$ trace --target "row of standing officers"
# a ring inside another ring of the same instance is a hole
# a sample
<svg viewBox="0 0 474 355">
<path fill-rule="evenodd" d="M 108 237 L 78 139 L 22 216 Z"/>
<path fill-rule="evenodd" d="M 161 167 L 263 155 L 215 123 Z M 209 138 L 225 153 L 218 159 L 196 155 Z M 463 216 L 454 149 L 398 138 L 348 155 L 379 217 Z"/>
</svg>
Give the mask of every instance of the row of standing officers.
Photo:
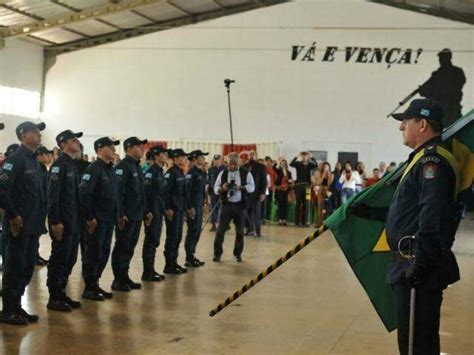
<svg viewBox="0 0 474 355">
<path fill-rule="evenodd" d="M 52 242 L 50 262 L 48 266 L 47 285 L 50 296 L 47 308 L 56 311 L 69 312 L 82 304 L 66 295 L 66 287 L 81 245 L 83 262 L 82 271 L 85 285 L 82 298 L 99 301 L 112 298 L 113 294 L 104 290 L 98 283 L 111 255 L 114 278 L 111 289 L 117 291 L 128 291 L 141 288 L 141 284 L 130 279 L 129 268 L 143 223 L 146 229 L 142 255 L 143 265 L 142 280 L 159 282 L 166 278 L 155 270 L 156 250 L 160 243 L 163 220 L 166 224 L 166 239 L 164 249 L 165 263 L 164 274 L 185 274 L 188 269 L 178 264 L 178 252 L 182 237 L 185 217 L 188 225 L 185 243 L 186 267 L 199 267 L 205 264 L 194 255 L 201 234 L 207 177 L 204 168 L 206 153 L 198 150 L 188 154 L 181 149 L 170 150 L 157 146 L 149 151 L 154 162 L 144 174 L 140 166 L 145 141 L 132 136 L 123 142 L 126 157 L 114 168 L 113 163 L 115 147 L 121 143 L 106 136 L 93 142 L 97 158 L 80 176 L 76 158 L 81 152 L 80 138 L 83 133 L 66 130 L 57 135 L 56 141 L 62 153 L 52 165 L 46 177 L 34 154 L 41 145 L 41 133 L 46 127 L 44 123 L 23 122 L 15 130 L 21 144 L 18 150 L 8 156 L 0 173 L 0 208 L 5 210 L 3 229 L 6 241 L 3 280 L 3 308 L 1 320 L 5 324 L 23 325 L 40 320 L 37 315 L 27 313 L 20 301 L 32 277 L 39 244 L 39 237 L 46 232 L 45 221 L 48 215 L 48 229 Z M 227 182 L 220 176 L 214 187 L 215 193 L 221 195 L 225 205 L 233 206 L 232 211 L 239 210 L 236 221 L 238 250 L 234 254 L 239 262 L 243 248 L 240 211 L 244 209 L 245 196 L 254 192 L 255 186 L 251 173 L 238 166 L 238 157 L 231 156 L 228 176 L 234 180 Z M 220 228 L 216 236 L 215 262 L 221 260 L 223 236 L 232 217 L 223 212 L 225 230 Z M 163 167 L 170 156 L 174 160 L 173 166 L 165 172 Z M 183 168 L 188 157 L 192 168 L 185 174 Z M 236 183 L 234 177 L 236 169 L 241 171 Z M 114 230 L 116 239 L 111 253 Z"/>
</svg>

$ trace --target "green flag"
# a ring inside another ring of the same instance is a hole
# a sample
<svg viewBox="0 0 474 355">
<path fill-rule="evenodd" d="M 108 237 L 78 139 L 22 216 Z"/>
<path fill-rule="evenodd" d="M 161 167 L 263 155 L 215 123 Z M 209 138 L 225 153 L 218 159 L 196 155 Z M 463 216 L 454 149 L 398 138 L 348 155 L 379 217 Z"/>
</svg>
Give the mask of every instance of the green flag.
<svg viewBox="0 0 474 355">
<path fill-rule="evenodd" d="M 364 190 L 352 198 L 325 220 L 324 224 L 331 230 L 350 265 L 388 331 L 396 330 L 396 313 L 393 293 L 391 287 L 386 280 L 387 268 L 392 259 L 384 228 L 384 223 L 377 220 L 362 218 L 355 215 L 351 207 L 362 204 L 382 211 L 387 210 L 391 202 L 401 176 L 407 165 L 405 163 L 376 184 Z M 459 170 L 458 183 L 458 191 L 462 194 L 470 189 L 474 179 L 474 109 L 447 129 L 443 134 L 443 140 L 447 145 L 456 159 Z"/>
</svg>

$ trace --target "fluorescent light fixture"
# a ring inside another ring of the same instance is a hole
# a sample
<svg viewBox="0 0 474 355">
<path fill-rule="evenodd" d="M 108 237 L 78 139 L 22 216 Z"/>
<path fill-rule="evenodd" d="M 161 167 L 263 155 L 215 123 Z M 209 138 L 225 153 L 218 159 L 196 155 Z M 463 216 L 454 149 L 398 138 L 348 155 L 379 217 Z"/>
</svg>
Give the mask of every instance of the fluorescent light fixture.
<svg viewBox="0 0 474 355">
<path fill-rule="evenodd" d="M 0 113 L 24 117 L 27 118 L 37 119 L 40 114 L 40 93 L 38 92 L 15 88 L 3 86 L 0 85 Z"/>
</svg>

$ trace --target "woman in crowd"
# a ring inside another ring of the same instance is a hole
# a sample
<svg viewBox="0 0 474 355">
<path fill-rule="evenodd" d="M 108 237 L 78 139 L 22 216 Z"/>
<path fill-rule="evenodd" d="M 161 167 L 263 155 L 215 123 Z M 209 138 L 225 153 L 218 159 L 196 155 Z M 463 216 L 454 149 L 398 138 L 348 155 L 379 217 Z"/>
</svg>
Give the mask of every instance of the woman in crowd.
<svg viewBox="0 0 474 355">
<path fill-rule="evenodd" d="M 331 193 L 329 189 L 333 182 L 334 177 L 331 171 L 331 167 L 328 162 L 324 162 L 320 167 L 318 171 L 314 176 L 315 180 L 315 186 L 313 187 L 313 191 L 315 198 L 317 214 L 317 222 L 316 224 L 318 228 L 322 225 L 325 218 L 331 211 L 330 201 Z"/>
<path fill-rule="evenodd" d="M 335 168 L 333 172 L 333 182 L 331 186 L 330 185 L 330 190 L 332 194 L 332 205 L 334 209 L 340 208 L 341 204 L 341 200 L 342 182 L 341 184 L 339 180 L 343 171 L 342 163 L 338 162 L 335 164 Z"/>
<path fill-rule="evenodd" d="M 365 170 L 365 166 L 363 162 L 358 162 L 356 165 L 356 172 L 358 173 L 359 177 L 359 181 L 356 185 L 356 193 L 362 191 L 366 184 L 368 178 L 367 174 Z"/>
<path fill-rule="evenodd" d="M 357 184 L 360 184 L 360 177 L 357 171 L 352 171 L 352 166 L 350 162 L 345 162 L 345 168 L 340 177 L 339 182 L 342 184 L 341 201 L 343 204 L 356 193 Z"/>
<path fill-rule="evenodd" d="M 293 184 L 292 175 L 288 168 L 288 162 L 283 158 L 280 162 L 279 167 L 275 169 L 276 173 L 275 188 L 275 198 L 277 202 L 278 208 L 278 213 L 279 225 L 287 226 L 288 200 L 288 195 L 291 189 Z"/>
</svg>

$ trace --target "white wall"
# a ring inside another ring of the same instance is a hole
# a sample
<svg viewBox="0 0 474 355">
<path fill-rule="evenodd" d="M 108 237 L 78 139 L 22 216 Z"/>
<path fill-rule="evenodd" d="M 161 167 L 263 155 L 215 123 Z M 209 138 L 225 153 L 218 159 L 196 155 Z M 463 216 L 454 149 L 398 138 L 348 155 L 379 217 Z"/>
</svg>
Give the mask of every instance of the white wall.
<svg viewBox="0 0 474 355">
<path fill-rule="evenodd" d="M 474 108 L 474 47 L 472 26 L 358 0 L 346 1 L 298 1 L 203 23 L 199 25 L 157 33 L 59 56 L 57 63 L 48 74 L 46 93 L 46 121 L 51 130 L 48 139 L 52 140 L 58 131 L 69 127 L 95 135 L 109 134 L 118 136 L 137 135 L 159 140 L 224 140 L 228 138 L 227 101 L 222 79 L 229 77 L 237 81 L 232 90 L 234 122 L 234 135 L 239 142 L 283 142 L 283 153 L 288 157 L 303 149 L 328 150 L 331 163 L 337 159 L 337 151 L 359 151 L 360 157 L 370 168 L 380 161 L 403 161 L 408 151 L 401 146 L 397 124 L 385 117 L 401 99 L 429 77 L 438 66 L 437 52 L 446 47 L 455 50 L 453 62 L 464 69 L 468 82 L 464 89 L 464 108 Z M 318 51 L 314 62 L 291 61 L 291 45 L 311 45 L 315 40 L 321 49 L 331 45 L 338 46 L 424 48 L 417 64 L 398 64 L 388 69 L 386 64 L 344 63 L 344 52 L 337 52 L 337 60 L 331 63 L 321 63 L 322 52 Z M 411 30 L 388 30 L 383 28 L 415 28 Z M 324 31 L 313 27 L 332 27 Z M 343 30 L 348 27 L 365 29 Z M 467 28 L 471 30 L 458 30 L 454 28 Z"/>
<path fill-rule="evenodd" d="M 0 50 L 0 85 L 10 87 L 39 92 L 41 91 L 42 83 L 43 57 L 42 47 L 17 39 L 9 39 L 5 41 L 5 47 Z M 32 120 L 29 118 L 2 114 L 0 109 L 0 122 L 5 123 L 6 129 L 0 132 L 0 152 L 3 152 L 7 145 L 18 141 L 14 132 L 17 125 L 26 120 Z"/>
</svg>

